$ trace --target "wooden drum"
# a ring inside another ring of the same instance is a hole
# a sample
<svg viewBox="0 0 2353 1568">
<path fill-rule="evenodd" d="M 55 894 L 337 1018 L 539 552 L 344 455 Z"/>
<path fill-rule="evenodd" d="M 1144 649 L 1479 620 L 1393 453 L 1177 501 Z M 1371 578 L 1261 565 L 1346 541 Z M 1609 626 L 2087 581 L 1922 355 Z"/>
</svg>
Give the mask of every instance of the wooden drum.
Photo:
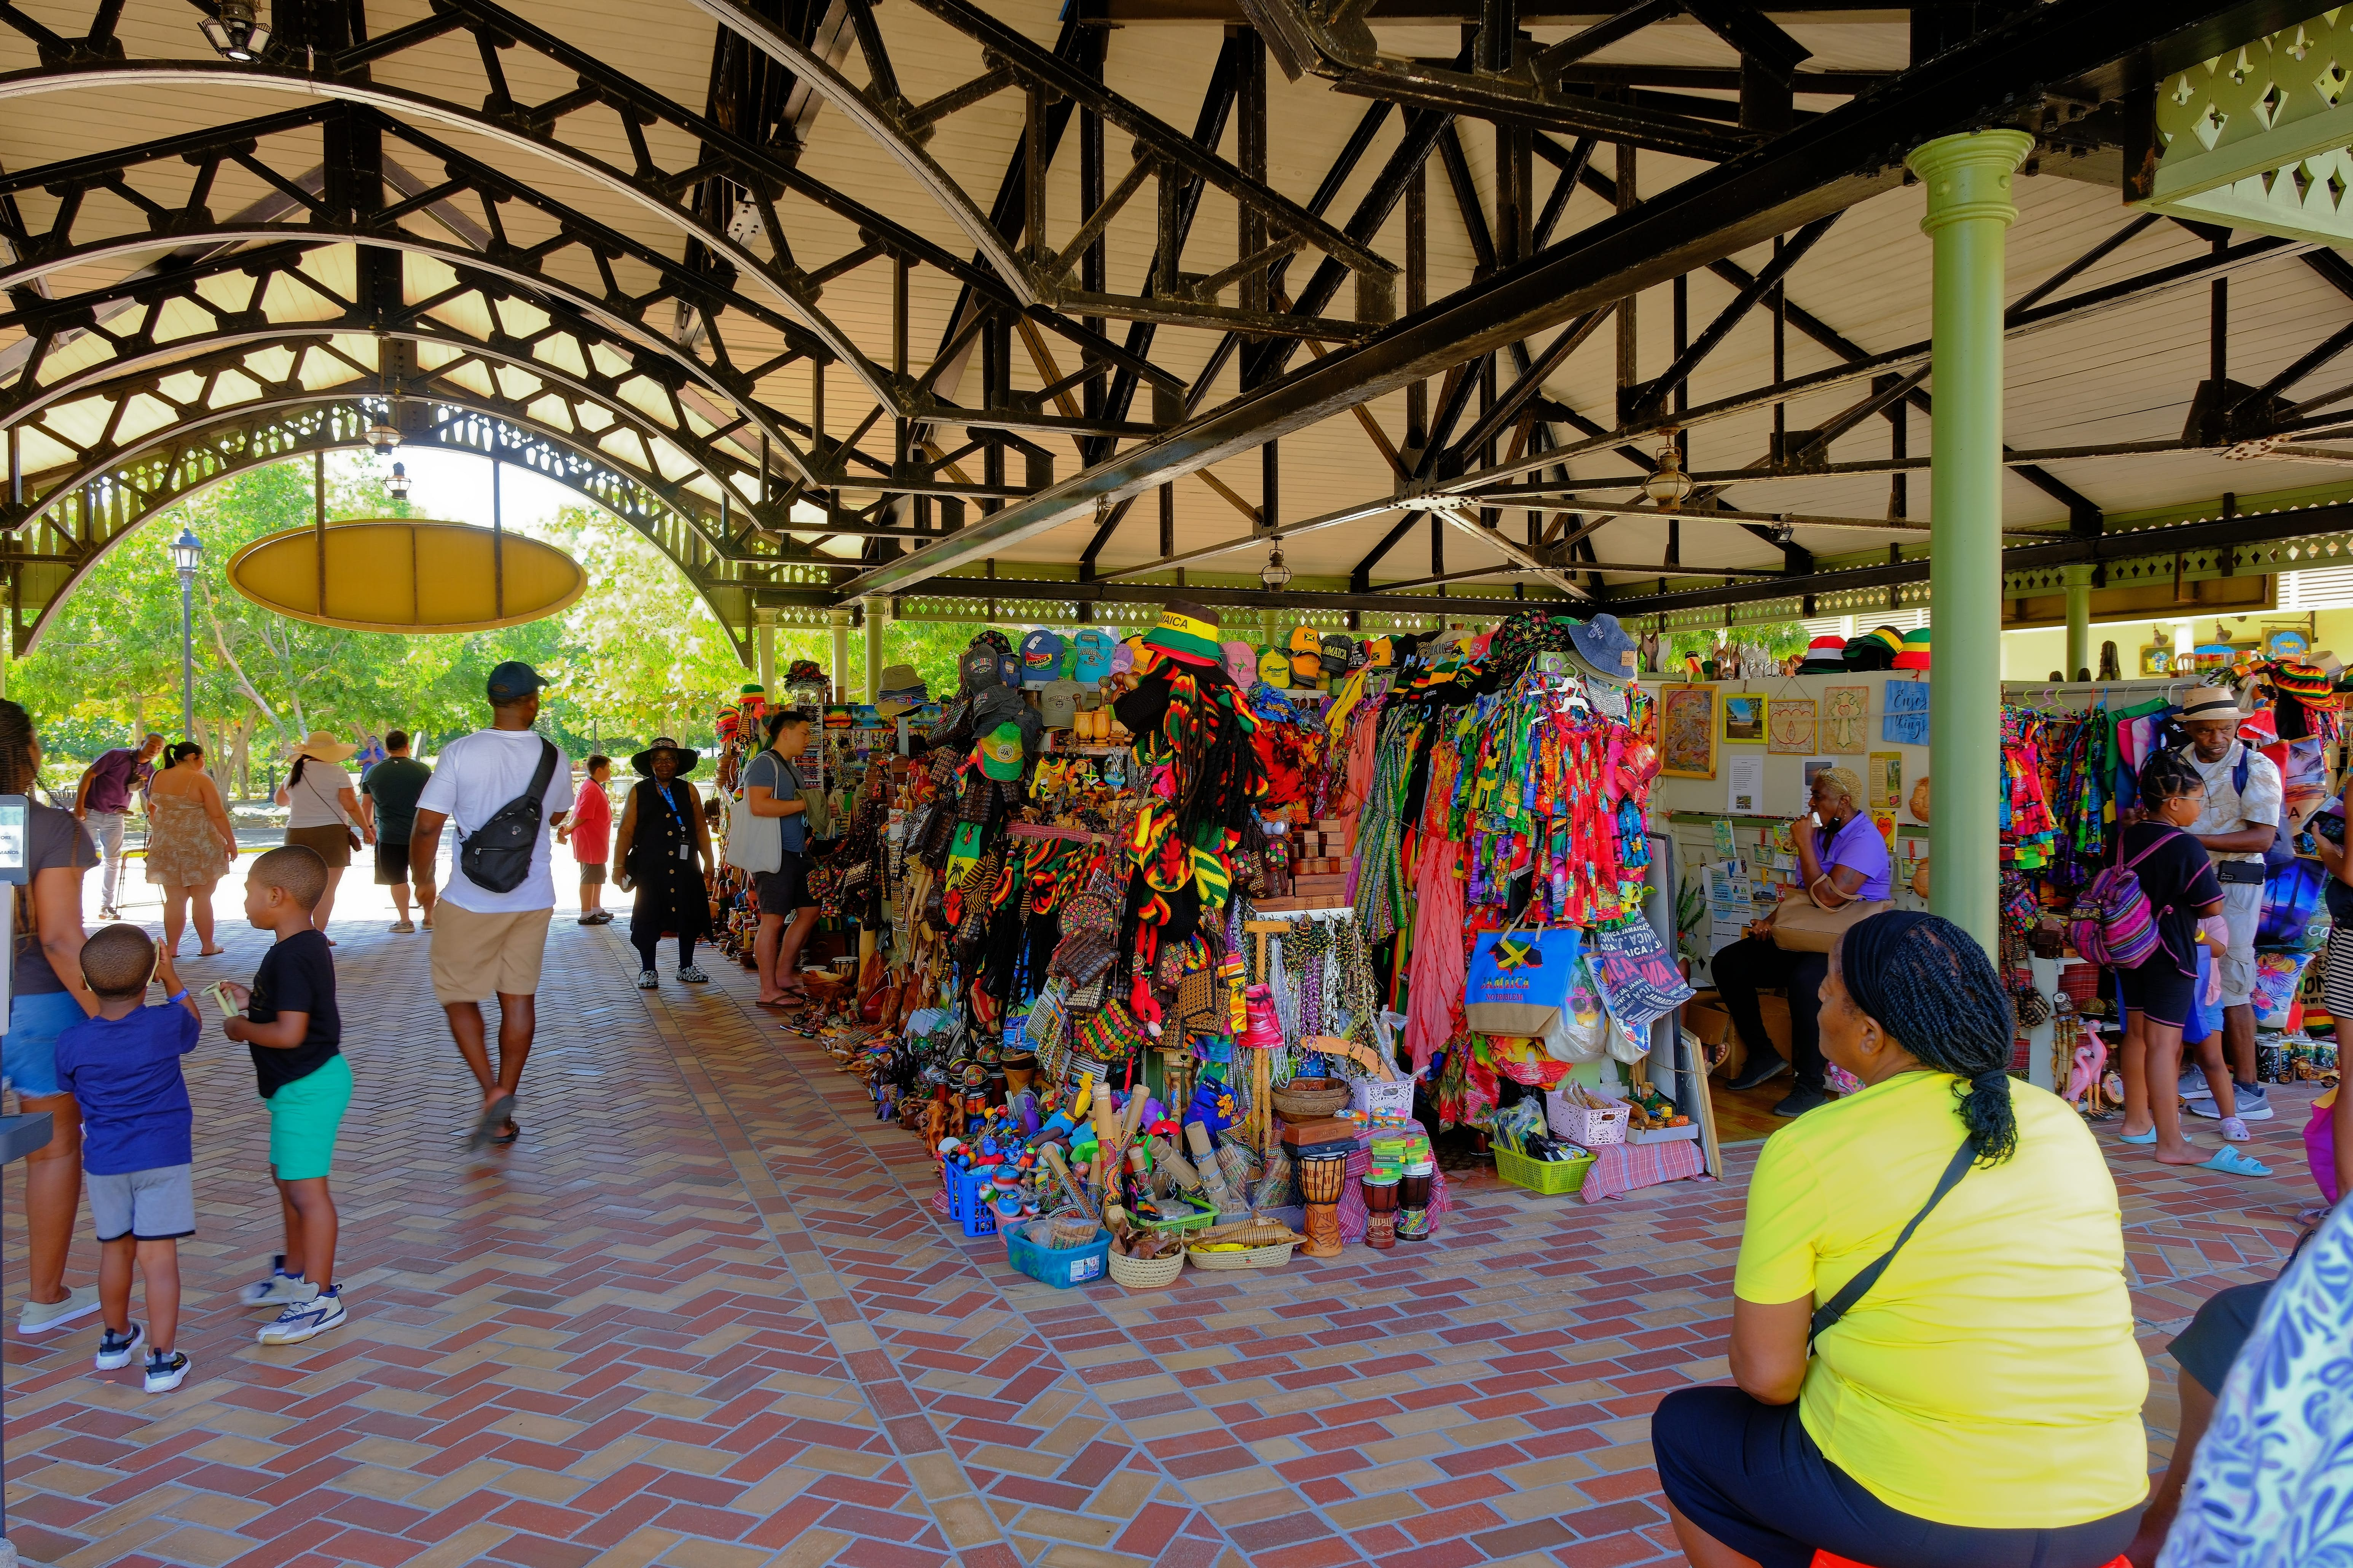
<svg viewBox="0 0 2353 1568">
<path fill-rule="evenodd" d="M 1336 1205 L 1345 1188 L 1347 1155 L 1341 1153 L 1303 1157 L 1298 1163 L 1299 1177 L 1304 1202 L 1311 1205 Z"/>
</svg>

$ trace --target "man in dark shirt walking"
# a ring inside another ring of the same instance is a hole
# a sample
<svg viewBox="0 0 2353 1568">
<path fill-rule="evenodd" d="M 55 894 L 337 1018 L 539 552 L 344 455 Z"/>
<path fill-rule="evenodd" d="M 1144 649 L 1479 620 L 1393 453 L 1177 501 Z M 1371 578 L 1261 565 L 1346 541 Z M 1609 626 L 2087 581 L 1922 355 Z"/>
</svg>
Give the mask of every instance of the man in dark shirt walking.
<svg viewBox="0 0 2353 1568">
<path fill-rule="evenodd" d="M 431 768 L 410 755 L 410 737 L 396 728 L 383 738 L 386 757 L 366 769 L 361 786 L 363 825 L 375 829 L 375 885 L 389 887 L 398 917 L 389 929 L 398 934 L 417 930 L 409 913 L 409 893 L 413 883 L 425 930 L 431 931 L 437 897 L 434 859 L 412 864 L 411 839 L 417 800 L 431 776 Z"/>
<path fill-rule="evenodd" d="M 149 731 L 138 748 L 114 748 L 100 754 L 84 772 L 77 784 L 73 815 L 83 822 L 98 844 L 102 858 L 101 915 L 108 921 L 118 919 L 117 890 L 123 858 L 124 818 L 135 795 L 142 796 L 153 772 L 153 763 L 165 743 L 162 733 Z"/>
</svg>

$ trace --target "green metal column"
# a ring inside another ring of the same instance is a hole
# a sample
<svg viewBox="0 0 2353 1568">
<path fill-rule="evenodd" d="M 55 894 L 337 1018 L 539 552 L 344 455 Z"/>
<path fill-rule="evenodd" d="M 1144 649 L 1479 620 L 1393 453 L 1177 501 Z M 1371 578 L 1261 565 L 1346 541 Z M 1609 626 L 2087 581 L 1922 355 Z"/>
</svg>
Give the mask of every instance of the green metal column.
<svg viewBox="0 0 2353 1568">
<path fill-rule="evenodd" d="M 1926 189 L 1926 210 L 1921 225 L 1934 247 L 1931 590 L 1936 646 L 1930 721 L 1931 775 L 1938 781 L 1929 827 L 1931 909 L 1971 931 L 1990 956 L 1998 952 L 1998 804 L 1993 758 L 1999 755 L 2004 267 L 2006 230 L 2017 215 L 2011 200 L 2011 176 L 2033 145 L 2025 132 L 1998 130 L 1941 138 L 1914 150 L 1906 163 Z"/>
<path fill-rule="evenodd" d="M 2090 599 L 2094 566 L 2086 563 L 2071 565 L 2062 568 L 2065 587 L 2066 632 L 2065 675 L 2072 681 L 2090 667 Z"/>
<path fill-rule="evenodd" d="M 864 602 L 865 658 L 863 702 L 871 705 L 879 701 L 880 681 L 884 653 L 884 634 L 888 600 L 872 598 Z"/>
<path fill-rule="evenodd" d="M 772 607 L 758 607 L 754 610 L 756 669 L 757 678 L 770 702 L 781 702 L 781 695 L 776 685 L 775 647 L 776 611 Z"/>
</svg>

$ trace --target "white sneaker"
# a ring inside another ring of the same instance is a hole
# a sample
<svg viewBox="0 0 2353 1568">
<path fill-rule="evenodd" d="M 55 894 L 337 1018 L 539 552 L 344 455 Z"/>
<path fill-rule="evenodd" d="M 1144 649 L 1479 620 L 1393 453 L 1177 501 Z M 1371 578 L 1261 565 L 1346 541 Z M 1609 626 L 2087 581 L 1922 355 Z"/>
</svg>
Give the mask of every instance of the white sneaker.
<svg viewBox="0 0 2353 1568">
<path fill-rule="evenodd" d="M 185 1353 L 174 1351 L 167 1356 L 162 1352 L 152 1352 L 145 1363 L 143 1374 L 143 1392 L 153 1394 L 171 1391 L 179 1387 L 185 1380 L 191 1368 L 191 1360 Z"/>
<path fill-rule="evenodd" d="M 20 1336 L 36 1336 L 56 1331 L 77 1320 L 98 1310 L 100 1304 L 97 1289 L 92 1286 L 71 1289 L 63 1301 L 45 1304 L 26 1301 L 20 1310 L 17 1330 Z"/>
<path fill-rule="evenodd" d="M 271 1272 L 264 1280 L 246 1285 L 239 1289 L 239 1301 L 247 1307 L 280 1306 L 309 1301 L 317 1296 L 319 1287 L 283 1270 L 284 1255 L 273 1255 Z"/>
<path fill-rule="evenodd" d="M 302 1342 L 341 1324 L 348 1315 L 340 1298 L 340 1286 L 320 1292 L 310 1300 L 289 1304 L 279 1318 L 258 1331 L 257 1340 L 262 1344 L 288 1344 Z"/>
<path fill-rule="evenodd" d="M 145 1331 L 142 1325 L 133 1321 L 124 1334 L 119 1337 L 111 1330 L 102 1328 L 100 1345 L 94 1357 L 93 1364 L 96 1370 L 107 1371 L 118 1370 L 130 1364 L 135 1352 L 145 1341 Z"/>
</svg>

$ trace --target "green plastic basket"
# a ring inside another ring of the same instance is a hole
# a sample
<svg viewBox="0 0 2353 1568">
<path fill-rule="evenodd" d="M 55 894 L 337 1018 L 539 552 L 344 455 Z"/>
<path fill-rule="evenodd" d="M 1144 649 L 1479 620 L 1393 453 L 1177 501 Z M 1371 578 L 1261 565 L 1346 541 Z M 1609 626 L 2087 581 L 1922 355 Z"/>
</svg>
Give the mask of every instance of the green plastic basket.
<svg viewBox="0 0 2353 1568">
<path fill-rule="evenodd" d="M 1177 1200 L 1192 1212 L 1185 1217 L 1155 1221 L 1137 1221 L 1142 1228 L 1159 1233 L 1187 1234 L 1205 1228 L 1216 1222 L 1219 1216 L 1214 1208 L 1203 1206 L 1194 1200 L 1178 1194 Z"/>
<path fill-rule="evenodd" d="M 1504 1181 L 1542 1195 L 1557 1195 L 1578 1192 L 1597 1157 L 1590 1153 L 1564 1163 L 1535 1160 L 1497 1144 L 1493 1150 L 1498 1173 Z"/>
</svg>

